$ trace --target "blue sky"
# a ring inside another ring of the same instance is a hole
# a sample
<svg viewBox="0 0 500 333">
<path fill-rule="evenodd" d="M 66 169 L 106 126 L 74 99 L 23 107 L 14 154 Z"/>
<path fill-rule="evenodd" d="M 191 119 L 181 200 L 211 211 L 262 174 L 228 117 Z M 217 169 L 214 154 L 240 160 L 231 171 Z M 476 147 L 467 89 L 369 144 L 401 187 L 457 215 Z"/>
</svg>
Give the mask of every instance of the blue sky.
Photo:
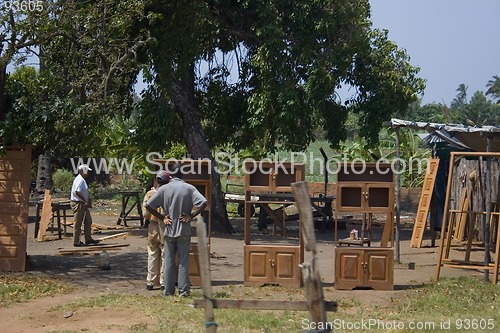
<svg viewBox="0 0 500 333">
<path fill-rule="evenodd" d="M 487 82 L 495 75 L 500 75 L 500 0 L 370 0 L 372 8 L 372 15 L 373 27 L 389 30 L 389 38 L 401 48 L 406 49 L 411 58 L 411 64 L 421 68 L 419 76 L 427 80 L 425 92 L 422 100 L 422 104 L 434 102 L 449 104 L 457 94 L 456 90 L 462 82 L 468 87 L 467 94 L 469 99 L 478 90 L 485 92 Z"/>
</svg>

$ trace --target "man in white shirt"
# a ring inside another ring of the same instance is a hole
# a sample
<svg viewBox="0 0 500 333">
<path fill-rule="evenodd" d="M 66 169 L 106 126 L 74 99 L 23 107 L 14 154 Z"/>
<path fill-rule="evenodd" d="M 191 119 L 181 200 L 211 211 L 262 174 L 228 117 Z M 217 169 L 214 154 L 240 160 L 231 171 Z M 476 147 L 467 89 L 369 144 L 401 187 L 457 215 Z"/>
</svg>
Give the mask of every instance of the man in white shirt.
<svg viewBox="0 0 500 333">
<path fill-rule="evenodd" d="M 90 204 L 90 200 L 88 188 L 85 178 L 87 178 L 89 174 L 88 172 L 93 170 L 87 165 L 83 164 L 78 167 L 78 173 L 73 182 L 70 196 L 71 204 L 74 214 L 74 237 L 73 242 L 75 247 L 96 244 L 99 242 L 93 239 L 92 240 L 91 232 L 92 218 L 89 210 Z M 83 222 L 85 243 L 81 242 L 80 239 L 82 224 Z"/>
</svg>

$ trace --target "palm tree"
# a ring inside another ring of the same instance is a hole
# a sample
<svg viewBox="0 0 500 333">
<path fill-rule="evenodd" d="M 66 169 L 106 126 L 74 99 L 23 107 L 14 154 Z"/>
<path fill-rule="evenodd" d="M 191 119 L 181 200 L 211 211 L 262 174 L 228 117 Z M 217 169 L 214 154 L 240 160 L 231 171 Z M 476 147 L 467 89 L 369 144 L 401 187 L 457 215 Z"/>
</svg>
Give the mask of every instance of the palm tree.
<svg viewBox="0 0 500 333">
<path fill-rule="evenodd" d="M 490 80 L 489 80 L 487 84 L 488 90 L 486 91 L 486 95 L 490 95 L 495 99 L 497 99 L 497 104 L 500 104 L 500 76 L 496 75 L 492 77 L 494 78 Z"/>
</svg>

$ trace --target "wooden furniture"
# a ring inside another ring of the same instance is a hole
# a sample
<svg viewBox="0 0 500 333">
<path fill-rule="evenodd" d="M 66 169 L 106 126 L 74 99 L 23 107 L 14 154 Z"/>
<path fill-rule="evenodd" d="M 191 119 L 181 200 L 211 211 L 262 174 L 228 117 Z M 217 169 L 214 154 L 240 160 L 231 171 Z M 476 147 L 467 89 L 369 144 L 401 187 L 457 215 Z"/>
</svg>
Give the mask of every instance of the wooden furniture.
<svg viewBox="0 0 500 333">
<path fill-rule="evenodd" d="M 393 290 L 394 286 L 393 282 L 394 278 L 393 262 L 394 252 L 393 248 L 376 248 L 354 247 L 335 247 L 335 274 L 334 289 L 341 290 L 353 289 L 358 287 L 369 288 L 380 290 Z"/>
<path fill-rule="evenodd" d="M 436 272 L 436 281 L 439 281 L 440 271 L 443 266 L 452 268 L 469 269 L 482 269 L 487 272 L 493 268 L 493 284 L 498 283 L 498 275 L 500 266 L 500 228 L 497 228 L 495 250 L 492 264 L 489 259 L 490 254 L 489 237 L 490 235 L 489 224 L 494 218 L 500 219 L 500 212 L 494 211 L 495 206 L 489 201 L 487 203 L 490 207 L 490 211 L 481 211 L 471 210 L 469 204 L 462 204 L 460 209 L 450 209 L 452 183 L 461 180 L 454 173 L 454 166 L 458 158 L 493 158 L 500 159 L 500 153 L 486 152 L 452 152 L 450 158 L 450 164 L 443 218 L 442 227 Z M 464 215 L 470 217 L 470 222 L 464 259 L 451 259 L 450 254 L 452 237 L 454 233 L 462 232 L 456 225 Z M 486 220 L 485 227 L 488 228 L 484 240 L 485 260 L 482 262 L 470 260 L 473 233 L 477 217 L 486 216 Z M 486 176 L 485 182 L 492 182 Z M 470 197 L 471 193 L 469 189 L 467 196 Z M 466 202 L 466 200 L 461 201 Z"/>
<path fill-rule="evenodd" d="M 202 159 L 196 160 L 192 159 L 174 160 L 170 159 L 166 160 L 161 159 L 153 160 L 153 161 L 157 166 L 163 170 L 171 170 L 173 165 L 178 162 L 181 166 L 181 171 L 183 174 L 183 180 L 188 183 L 196 187 L 201 194 L 207 199 L 208 204 L 205 210 L 208 214 L 208 218 L 205 219 L 207 228 L 208 240 L 208 246 L 210 246 L 211 224 L 212 215 L 211 212 L 211 194 L 212 176 L 211 161 L 207 159 Z M 191 243 L 188 268 L 189 267 L 190 282 L 192 286 L 201 286 L 198 246 L 196 237 Z"/>
<path fill-rule="evenodd" d="M 280 211 L 283 215 L 283 210 L 273 211 L 268 205 L 289 205 L 294 203 L 292 192 L 291 183 L 305 180 L 305 165 L 301 163 L 295 163 L 285 162 L 277 163 L 258 161 L 256 162 L 249 162 L 244 165 L 245 171 L 245 215 L 244 238 L 244 285 L 249 286 L 268 284 L 277 284 L 296 287 L 301 286 L 300 270 L 298 265 L 303 261 L 304 251 L 302 239 L 299 234 L 299 245 L 291 244 L 252 244 L 250 230 L 252 205 L 259 204 L 263 207 L 268 207 L 275 223 L 281 223 L 282 230 L 284 230 L 284 218 L 278 216 Z M 266 200 L 261 199 L 266 196 Z"/>
<path fill-rule="evenodd" d="M 140 202 L 139 191 L 121 191 L 119 192 L 122 196 L 121 212 L 116 224 L 120 225 L 123 220 L 124 227 L 128 227 L 127 220 L 139 220 L 141 228 L 144 224 L 144 220 L 142 210 L 142 203 Z M 135 207 L 138 215 L 130 216 L 130 214 Z M 129 202 L 131 202 L 131 205 L 128 209 Z"/>
<path fill-rule="evenodd" d="M 337 174 L 336 202 L 335 215 L 335 239 L 338 245 L 357 245 L 370 244 L 370 238 L 371 218 L 373 213 L 382 213 L 387 215 L 381 242 L 381 247 L 386 247 L 388 243 L 389 239 L 393 239 L 394 199 L 394 189 L 393 174 L 390 164 L 374 163 L 346 163 L 339 166 Z M 354 240 L 349 238 L 338 240 L 338 213 L 344 213 L 351 212 L 363 213 L 363 223 L 361 232 L 359 233 L 362 237 Z M 364 237 L 365 233 L 368 237 Z"/>
<path fill-rule="evenodd" d="M 26 258 L 29 202 L 30 190 L 31 146 L 28 145 L 20 147 L 5 147 L 4 155 L 0 159 L 0 267 L 0 271 L 25 271 L 26 265 Z"/>
<path fill-rule="evenodd" d="M 422 244 L 424 232 L 426 225 L 430 208 L 436 177 L 438 171 L 439 163 L 439 159 L 435 158 L 430 158 L 428 164 L 422 188 L 421 194 L 413 231 L 410 245 L 413 247 L 420 248 Z M 430 232 L 434 232 L 432 228 Z"/>
<path fill-rule="evenodd" d="M 46 229 L 46 231 L 56 231 L 58 234 L 58 238 L 62 240 L 62 233 L 66 238 L 67 234 L 67 226 L 70 224 L 67 222 L 67 218 L 73 215 L 70 205 L 70 201 L 66 199 L 52 199 L 51 204 L 52 218 L 51 216 L 52 226 Z M 34 233 L 34 237 L 38 239 L 38 235 L 40 226 L 41 213 L 43 204 L 43 200 L 39 200 L 36 205 L 36 213 Z M 56 224 L 58 226 L 53 226 Z M 70 213 L 67 212 L 70 211 Z"/>
</svg>

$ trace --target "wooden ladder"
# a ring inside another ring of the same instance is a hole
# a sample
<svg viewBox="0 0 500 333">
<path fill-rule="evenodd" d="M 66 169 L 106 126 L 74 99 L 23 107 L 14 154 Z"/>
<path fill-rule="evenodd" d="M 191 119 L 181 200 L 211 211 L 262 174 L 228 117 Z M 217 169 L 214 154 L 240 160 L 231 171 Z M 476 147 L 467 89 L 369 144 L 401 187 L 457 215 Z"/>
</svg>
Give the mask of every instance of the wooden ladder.
<svg viewBox="0 0 500 333">
<path fill-rule="evenodd" d="M 418 208 L 413 230 L 411 241 L 411 247 L 420 248 L 422 244 L 424 232 L 431 203 L 434 186 L 439 164 L 439 159 L 434 158 L 430 158 L 427 168 L 426 174 L 424 180 L 421 194 Z"/>
</svg>

